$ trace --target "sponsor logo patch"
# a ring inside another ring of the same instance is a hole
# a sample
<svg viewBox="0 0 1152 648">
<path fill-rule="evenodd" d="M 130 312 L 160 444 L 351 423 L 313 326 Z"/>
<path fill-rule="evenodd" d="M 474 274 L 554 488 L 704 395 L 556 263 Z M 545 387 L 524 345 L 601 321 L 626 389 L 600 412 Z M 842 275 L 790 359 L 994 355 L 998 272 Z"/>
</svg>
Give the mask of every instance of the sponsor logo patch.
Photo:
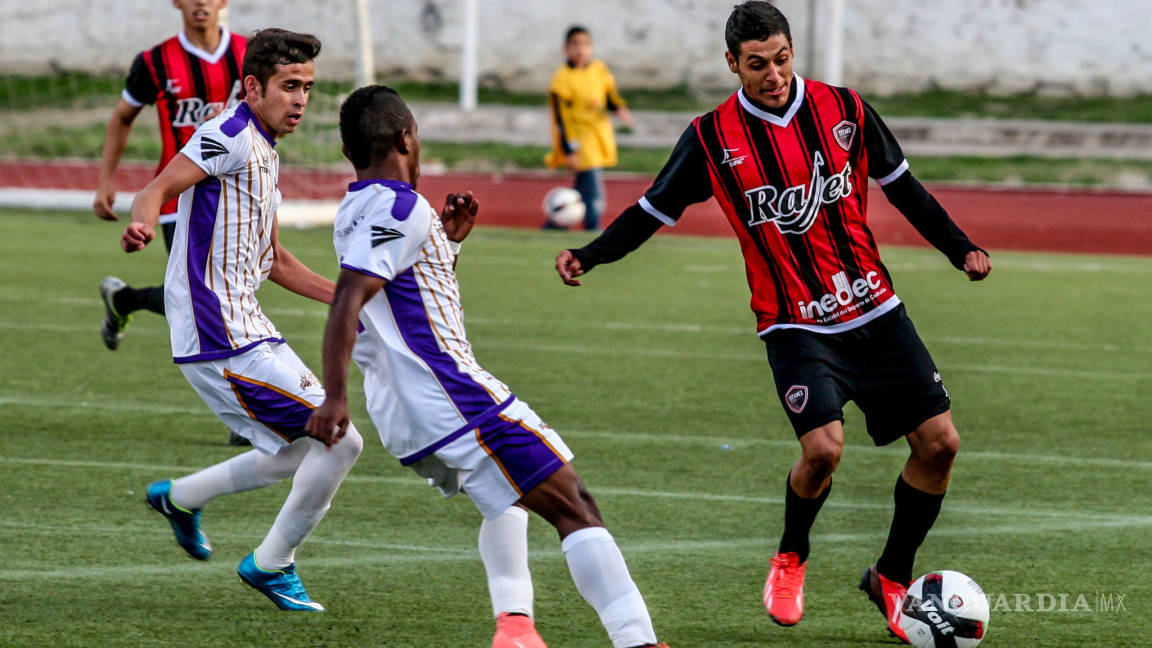
<svg viewBox="0 0 1152 648">
<path fill-rule="evenodd" d="M 747 156 L 742 156 L 734 157 L 732 153 L 738 153 L 740 149 L 738 147 L 729 149 L 727 148 L 723 149 L 724 156 L 720 163 L 733 167 L 743 163 Z"/>
<path fill-rule="evenodd" d="M 794 385 L 789 388 L 785 395 L 785 400 L 789 409 L 793 412 L 798 414 L 802 412 L 806 405 L 808 400 L 808 387 L 801 385 Z"/>
<path fill-rule="evenodd" d="M 201 155 L 203 160 L 208 160 L 214 157 L 228 153 L 228 151 L 224 145 L 208 137 L 203 137 L 201 141 Z"/>
<path fill-rule="evenodd" d="M 405 235 L 397 230 L 380 226 L 373 225 L 371 228 L 371 246 L 374 248 L 384 243 L 401 238 Z"/>
<path fill-rule="evenodd" d="M 844 119 L 832 128 L 832 133 L 837 144 L 846 151 L 849 150 L 856 131 L 856 125 Z"/>
</svg>

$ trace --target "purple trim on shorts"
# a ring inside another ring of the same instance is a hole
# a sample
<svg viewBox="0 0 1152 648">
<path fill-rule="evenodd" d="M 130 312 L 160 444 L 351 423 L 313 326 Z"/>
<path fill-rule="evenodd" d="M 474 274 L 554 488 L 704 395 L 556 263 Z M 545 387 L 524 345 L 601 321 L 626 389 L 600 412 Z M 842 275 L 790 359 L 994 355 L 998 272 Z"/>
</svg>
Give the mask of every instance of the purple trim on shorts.
<svg viewBox="0 0 1152 648">
<path fill-rule="evenodd" d="M 529 492 L 565 464 L 565 460 L 535 432 L 521 425 L 521 421 L 497 418 L 480 426 L 480 441 L 521 495 Z"/>
<path fill-rule="evenodd" d="M 232 349 L 218 296 L 206 284 L 206 273 L 211 272 L 210 261 L 222 183 L 218 177 L 208 177 L 195 185 L 189 216 L 187 242 L 186 269 L 193 316 L 200 350 L 209 353 Z"/>
<path fill-rule="evenodd" d="M 225 121 L 220 128 L 221 132 L 229 137 L 234 137 L 247 127 L 248 122 L 252 122 L 270 145 L 276 147 L 276 141 L 263 127 L 255 117 L 247 103 L 243 100 L 237 107 L 232 117 Z"/>
<path fill-rule="evenodd" d="M 427 365 L 447 395 L 455 405 L 465 420 L 471 420 L 489 411 L 494 401 L 492 394 L 470 376 L 459 369 L 455 360 L 445 351 L 440 349 L 412 269 L 408 268 L 384 286 L 383 292 L 388 302 L 400 334 L 407 347 Z"/>
<path fill-rule="evenodd" d="M 306 436 L 305 426 L 310 417 L 315 406 L 301 401 L 267 385 L 249 381 L 240 376 L 226 373 L 225 378 L 232 384 L 234 392 L 242 405 L 251 417 L 286 439 L 291 440 Z"/>
<path fill-rule="evenodd" d="M 403 466 L 408 466 L 434 453 L 457 439 L 489 421 L 497 416 L 505 409 L 510 406 L 515 399 L 514 394 L 503 402 L 493 406 L 489 410 L 470 420 L 462 427 L 421 450 L 398 459 Z"/>
<path fill-rule="evenodd" d="M 238 348 L 214 351 L 188 356 L 174 357 L 173 362 L 177 364 L 181 364 L 222 359 L 242 354 L 263 343 L 284 343 L 285 339 L 278 337 L 262 338 Z"/>
<path fill-rule="evenodd" d="M 388 279 L 370 271 L 358 267 L 343 263 L 339 263 L 341 268 L 357 272 L 362 274 L 380 279 L 388 282 Z"/>
</svg>

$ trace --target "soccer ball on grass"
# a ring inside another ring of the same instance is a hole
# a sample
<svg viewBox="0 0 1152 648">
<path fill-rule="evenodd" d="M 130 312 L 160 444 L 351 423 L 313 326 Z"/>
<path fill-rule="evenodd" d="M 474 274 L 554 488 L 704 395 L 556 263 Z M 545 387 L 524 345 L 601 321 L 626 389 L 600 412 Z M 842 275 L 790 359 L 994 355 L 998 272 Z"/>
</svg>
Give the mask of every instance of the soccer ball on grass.
<svg viewBox="0 0 1152 648">
<path fill-rule="evenodd" d="M 918 579 L 909 587 L 902 608 L 900 624 L 911 644 L 917 648 L 973 648 L 980 644 L 985 635 L 990 614 L 989 603 L 982 589 L 972 578 L 955 571 L 943 570 L 928 573 Z"/>
</svg>

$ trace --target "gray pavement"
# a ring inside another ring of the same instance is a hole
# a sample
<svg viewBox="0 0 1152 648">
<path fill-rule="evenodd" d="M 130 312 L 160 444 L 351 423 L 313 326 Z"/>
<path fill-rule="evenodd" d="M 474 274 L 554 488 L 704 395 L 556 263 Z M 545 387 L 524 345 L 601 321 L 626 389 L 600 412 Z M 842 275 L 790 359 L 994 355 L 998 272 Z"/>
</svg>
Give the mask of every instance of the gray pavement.
<svg viewBox="0 0 1152 648">
<path fill-rule="evenodd" d="M 1098 158 L 1125 160 L 1152 160 L 1152 126 L 1131 124 L 1098 124 L 1037 120 L 970 119 L 944 119 L 893 117 L 884 119 L 908 155 L 963 155 L 997 157 L 1024 155 L 1041 157 Z M 412 108 L 420 124 L 421 137 L 433 141 L 478 142 L 505 142 L 513 144 L 547 146 L 550 142 L 550 121 L 546 106 L 540 108 L 481 104 L 475 111 L 464 111 L 454 104 L 436 103 L 413 103 Z M 682 112 L 634 111 L 636 126 L 633 132 L 617 134 L 620 146 L 650 148 L 670 148 L 696 114 Z"/>
</svg>

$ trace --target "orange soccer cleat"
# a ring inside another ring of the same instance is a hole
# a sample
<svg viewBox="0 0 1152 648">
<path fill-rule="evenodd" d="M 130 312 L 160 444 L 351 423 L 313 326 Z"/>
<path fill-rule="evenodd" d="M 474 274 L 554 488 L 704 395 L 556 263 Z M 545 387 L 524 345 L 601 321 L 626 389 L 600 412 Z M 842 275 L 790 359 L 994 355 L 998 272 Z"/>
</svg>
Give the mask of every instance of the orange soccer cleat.
<svg viewBox="0 0 1152 648">
<path fill-rule="evenodd" d="M 879 609 L 886 619 L 888 629 L 891 634 L 905 643 L 909 643 L 906 635 L 900 625 L 900 619 L 903 602 L 909 585 L 890 580 L 879 574 L 875 564 L 867 568 L 861 578 L 859 587 Z"/>
<path fill-rule="evenodd" d="M 806 562 L 800 564 L 798 555 L 794 552 L 777 553 L 771 558 L 770 568 L 763 594 L 763 603 L 769 615 L 774 622 L 782 626 L 792 626 L 798 623 L 803 615 L 803 588 L 806 566 Z"/>
<path fill-rule="evenodd" d="M 502 613 L 497 616 L 497 627 L 492 643 L 492 648 L 548 648 L 537 632 L 532 618 L 524 615 Z"/>
</svg>

